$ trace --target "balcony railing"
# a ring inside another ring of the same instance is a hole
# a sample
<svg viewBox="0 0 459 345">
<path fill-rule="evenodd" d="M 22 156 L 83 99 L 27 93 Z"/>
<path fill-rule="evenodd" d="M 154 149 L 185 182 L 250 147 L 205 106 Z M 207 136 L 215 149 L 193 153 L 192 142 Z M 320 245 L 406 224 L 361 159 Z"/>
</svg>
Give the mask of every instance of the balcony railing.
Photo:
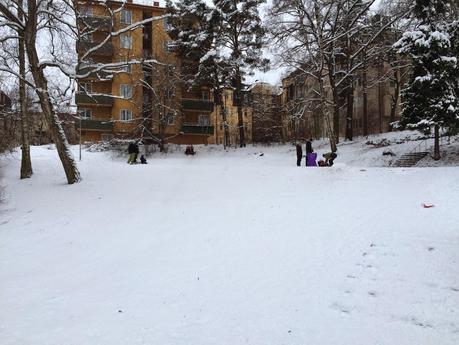
<svg viewBox="0 0 459 345">
<path fill-rule="evenodd" d="M 196 134 L 213 135 L 214 133 L 214 126 L 207 125 L 191 124 L 183 124 L 181 128 L 181 131 L 186 134 Z"/>
<path fill-rule="evenodd" d="M 114 98 L 107 95 L 89 95 L 82 92 L 77 92 L 75 96 L 75 103 L 78 104 L 101 105 L 99 106 L 112 106 L 114 102 Z"/>
<path fill-rule="evenodd" d="M 111 42 L 107 42 L 100 47 L 98 48 L 94 51 L 90 53 L 90 55 L 95 56 L 112 56 L 114 53 L 114 48 L 112 43 Z M 89 50 L 99 45 L 101 43 L 99 42 L 93 42 L 77 41 L 77 52 L 80 54 L 85 54 Z"/>
<path fill-rule="evenodd" d="M 78 19 L 78 24 L 84 27 L 87 27 L 93 30 L 96 30 L 100 32 L 106 32 L 110 31 L 111 27 L 111 18 L 107 16 L 84 16 L 79 18 Z"/>
<path fill-rule="evenodd" d="M 114 73 L 110 71 L 106 71 L 102 70 L 96 72 L 92 72 L 93 68 L 81 67 L 77 70 L 77 75 L 80 76 L 86 76 L 83 78 L 78 78 L 81 79 L 86 79 L 107 80 L 111 80 L 113 79 L 113 75 Z"/>
<path fill-rule="evenodd" d="M 80 121 L 81 123 L 81 129 L 84 130 L 93 130 L 108 131 L 112 131 L 114 126 L 113 122 L 109 121 L 99 120 L 85 119 L 80 120 L 76 120 L 75 122 L 75 126 L 78 131 L 80 128 Z"/>
<path fill-rule="evenodd" d="M 204 111 L 212 112 L 214 108 L 214 103 L 208 100 L 190 99 L 182 99 L 182 106 L 183 110 L 187 110 Z"/>
</svg>

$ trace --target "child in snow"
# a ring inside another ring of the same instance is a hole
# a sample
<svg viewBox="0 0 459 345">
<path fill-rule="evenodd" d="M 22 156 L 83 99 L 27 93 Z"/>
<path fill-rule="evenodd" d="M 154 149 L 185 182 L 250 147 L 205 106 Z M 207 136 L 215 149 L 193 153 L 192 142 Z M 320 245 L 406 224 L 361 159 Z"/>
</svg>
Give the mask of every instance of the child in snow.
<svg viewBox="0 0 459 345">
<path fill-rule="evenodd" d="M 325 159 L 325 166 L 333 166 L 334 162 L 334 158 L 335 159 L 337 158 L 337 154 L 334 152 L 328 152 L 330 153 L 323 154 L 323 156 Z"/>
<path fill-rule="evenodd" d="M 317 153 L 312 151 L 307 153 L 306 156 L 306 166 L 317 166 L 316 161 L 317 157 Z"/>
<path fill-rule="evenodd" d="M 195 153 L 193 145 L 190 145 L 186 147 L 185 154 L 188 155 L 194 155 L 196 152 Z"/>
<path fill-rule="evenodd" d="M 143 164 L 147 164 L 147 161 L 145 157 L 143 156 L 145 155 L 141 155 L 140 160 L 142 165 Z"/>
</svg>

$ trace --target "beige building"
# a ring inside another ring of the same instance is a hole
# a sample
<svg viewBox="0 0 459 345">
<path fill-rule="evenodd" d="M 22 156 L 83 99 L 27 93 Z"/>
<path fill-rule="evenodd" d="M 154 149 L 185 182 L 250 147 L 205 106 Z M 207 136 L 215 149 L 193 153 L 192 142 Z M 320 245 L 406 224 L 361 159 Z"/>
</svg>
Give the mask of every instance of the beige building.
<svg viewBox="0 0 459 345">
<path fill-rule="evenodd" d="M 222 91 L 222 104 L 216 104 L 214 110 L 211 115 L 211 122 L 214 126 L 215 129 L 213 135 L 209 140 L 209 143 L 214 144 L 224 144 L 225 138 L 225 119 L 226 117 L 227 138 L 226 142 L 227 146 L 237 147 L 239 144 L 239 135 L 238 115 L 237 102 L 234 90 L 230 88 L 227 88 Z M 248 144 L 252 143 L 252 109 L 250 105 L 249 92 L 244 92 L 244 97 L 242 110 L 243 116 L 243 122 L 245 141 Z"/>
<path fill-rule="evenodd" d="M 396 85 L 389 76 L 390 68 L 389 64 L 379 65 L 375 64 L 368 67 L 366 74 L 367 88 L 363 87 L 362 82 L 363 78 L 362 71 L 358 72 L 354 82 L 353 101 L 353 136 L 360 136 L 366 134 L 376 134 L 390 131 L 392 122 L 398 120 L 400 115 L 400 97 L 396 92 Z M 295 71 L 283 80 L 282 105 L 283 133 L 286 138 L 292 139 L 322 138 L 329 136 L 329 128 L 333 128 L 333 108 L 332 95 L 327 79 L 325 85 L 326 95 L 329 102 L 328 108 L 329 116 L 325 117 L 319 109 L 319 104 L 317 100 L 318 86 L 315 79 Z M 340 137 L 344 137 L 346 132 L 346 98 L 340 98 Z M 393 107 L 394 98 L 397 98 L 397 104 Z M 365 120 L 365 105 L 367 117 Z M 367 95 L 365 100 L 365 90 Z"/>
</svg>

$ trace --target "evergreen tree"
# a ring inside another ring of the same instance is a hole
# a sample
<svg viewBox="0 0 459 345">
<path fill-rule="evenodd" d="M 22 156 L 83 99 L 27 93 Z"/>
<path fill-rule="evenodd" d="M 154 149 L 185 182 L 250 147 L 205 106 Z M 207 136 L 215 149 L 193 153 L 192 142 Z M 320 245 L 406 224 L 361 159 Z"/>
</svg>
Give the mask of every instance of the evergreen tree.
<svg viewBox="0 0 459 345">
<path fill-rule="evenodd" d="M 457 52 L 457 22 L 447 23 L 446 11 L 449 7 L 448 1 L 442 0 L 415 0 L 414 15 L 419 21 L 419 25 L 416 30 L 405 33 L 396 46 L 401 54 L 406 54 L 412 59 L 413 69 L 411 79 L 403 94 L 401 121 L 403 127 L 425 130 L 435 129 L 435 146 L 434 159 L 440 159 L 439 140 L 439 127 L 454 128 L 459 124 L 459 115 L 457 85 L 458 67 Z"/>
<path fill-rule="evenodd" d="M 238 111 L 238 120 L 240 147 L 245 146 L 243 122 L 243 82 L 245 76 L 253 74 L 253 69 L 267 66 L 268 60 L 261 58 L 261 50 L 263 46 L 265 31 L 261 23 L 258 11 L 259 7 L 266 0 L 214 0 L 214 7 L 210 8 L 201 0 L 179 0 L 175 5 L 169 0 L 167 6 L 167 12 L 171 15 L 169 35 L 175 40 L 178 54 L 182 62 L 182 71 L 191 85 L 207 85 L 213 89 L 215 101 L 221 108 L 226 134 L 227 128 L 225 114 L 221 95 L 224 87 L 233 87 Z M 229 136 L 225 134 L 225 145 Z"/>
<path fill-rule="evenodd" d="M 222 63 L 228 68 L 229 76 L 233 83 L 238 113 L 239 141 L 240 147 L 245 147 L 245 140 L 243 122 L 243 83 L 245 75 L 252 75 L 255 68 L 264 68 L 268 65 L 268 60 L 261 57 L 264 44 L 264 39 L 266 32 L 262 24 L 259 14 L 259 8 L 266 0 L 214 0 L 214 6 L 212 18 L 215 24 L 216 38 L 215 53 L 218 53 Z"/>
</svg>

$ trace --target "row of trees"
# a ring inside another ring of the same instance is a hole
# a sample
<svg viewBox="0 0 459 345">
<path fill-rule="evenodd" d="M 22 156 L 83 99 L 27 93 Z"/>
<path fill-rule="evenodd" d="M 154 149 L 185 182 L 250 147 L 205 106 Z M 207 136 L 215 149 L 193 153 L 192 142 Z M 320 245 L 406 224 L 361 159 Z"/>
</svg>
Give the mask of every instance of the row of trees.
<svg viewBox="0 0 459 345">
<path fill-rule="evenodd" d="M 170 33 L 177 42 L 181 58 L 190 60 L 188 72 L 190 83 L 211 85 L 215 92 L 216 101 L 222 87 L 234 87 L 238 99 L 242 99 L 241 95 L 243 78 L 255 68 L 267 67 L 267 59 L 260 59 L 262 47 L 269 41 L 277 63 L 295 71 L 295 76 L 308 80 L 308 93 L 297 100 L 296 111 L 291 111 L 292 121 L 302 117 L 307 110 L 317 112 L 325 121 L 332 151 L 336 151 L 342 117 L 344 117 L 346 139 L 353 140 L 354 130 L 354 91 L 357 79 L 363 87 L 363 134 L 368 135 L 368 91 L 372 86 L 388 81 L 393 85 L 391 96 L 390 119 L 394 123 L 401 93 L 410 75 L 410 86 L 419 77 L 428 73 L 426 67 L 422 71 L 417 67 L 418 55 L 409 52 L 406 32 L 425 26 L 424 20 L 415 8 L 436 8 L 435 16 L 430 15 L 429 20 L 445 28 L 452 39 L 449 43 L 448 52 L 443 52 L 442 64 L 449 64 L 448 78 L 453 82 L 447 97 L 452 101 L 440 111 L 437 106 L 435 118 L 419 111 L 423 119 L 430 118 L 420 123 L 425 127 L 446 126 L 456 126 L 457 107 L 451 104 L 457 102 L 457 88 L 454 84 L 457 62 L 454 58 L 456 43 L 451 42 L 457 37 L 457 4 L 451 0 L 418 0 L 414 3 L 406 0 L 386 0 L 377 12 L 373 7 L 377 0 L 273 0 L 267 10 L 265 24 L 261 24 L 259 13 L 261 5 L 266 1 L 255 0 L 237 1 L 214 1 L 211 7 L 202 1 L 181 0 L 174 3 L 168 1 L 168 10 L 172 17 L 172 29 Z M 405 90 L 401 125 L 422 128 L 416 124 L 421 120 L 409 115 L 410 103 L 419 110 L 427 106 L 426 102 L 435 102 L 423 92 L 412 91 L 422 102 L 408 98 L 409 93 Z M 378 71 L 377 76 L 370 76 L 368 70 L 375 67 Z M 404 36 L 405 44 L 393 45 Z M 436 93 L 445 95 L 444 88 L 437 88 Z M 244 145 L 243 131 L 241 131 L 240 146 Z M 445 115 L 449 121 L 437 120 Z M 429 59 L 428 64 L 435 60 L 434 54 Z M 221 112 L 225 124 L 225 112 L 223 108 Z M 426 87 L 425 83 L 418 87 Z"/>
</svg>

